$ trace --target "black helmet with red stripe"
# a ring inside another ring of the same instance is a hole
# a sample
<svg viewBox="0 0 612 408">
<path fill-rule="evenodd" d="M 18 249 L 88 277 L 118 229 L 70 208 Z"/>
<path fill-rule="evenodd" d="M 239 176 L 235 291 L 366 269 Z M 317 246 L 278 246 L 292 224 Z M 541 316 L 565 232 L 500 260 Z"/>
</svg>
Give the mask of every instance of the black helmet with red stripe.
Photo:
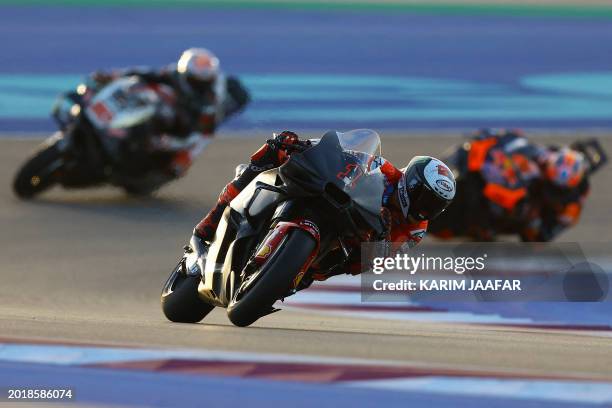
<svg viewBox="0 0 612 408">
<path fill-rule="evenodd" d="M 428 156 L 415 156 L 406 167 L 402 169 L 403 175 L 399 181 L 397 190 L 399 203 L 405 217 L 418 221 L 435 219 L 451 203 L 456 191 L 456 182 L 452 172 L 441 160 Z"/>
</svg>

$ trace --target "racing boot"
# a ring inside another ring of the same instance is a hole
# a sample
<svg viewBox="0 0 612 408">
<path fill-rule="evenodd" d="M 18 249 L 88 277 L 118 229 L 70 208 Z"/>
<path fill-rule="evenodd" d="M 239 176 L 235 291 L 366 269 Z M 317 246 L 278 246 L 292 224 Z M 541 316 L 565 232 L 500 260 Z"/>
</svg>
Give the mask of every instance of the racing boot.
<svg viewBox="0 0 612 408">
<path fill-rule="evenodd" d="M 285 145 L 293 144 L 298 142 L 298 137 L 295 133 L 288 131 L 283 131 L 273 139 L 269 140 L 257 151 L 252 155 L 250 165 L 240 164 L 236 169 L 235 179 L 226 186 L 220 195 L 216 204 L 210 212 L 199 222 L 195 228 L 195 234 L 203 240 L 210 242 L 213 240 L 216 229 L 224 211 L 230 201 L 234 198 L 260 173 L 266 170 L 279 166 L 287 160 L 288 156 L 287 152 L 283 147 L 279 147 L 278 143 Z"/>
<path fill-rule="evenodd" d="M 204 241 L 212 242 L 219 222 L 225 209 L 232 199 L 236 197 L 239 194 L 240 190 L 236 188 L 232 182 L 231 182 L 225 186 L 225 187 L 219 196 L 216 204 L 210 211 L 196 226 L 194 230 L 194 234 Z"/>
</svg>

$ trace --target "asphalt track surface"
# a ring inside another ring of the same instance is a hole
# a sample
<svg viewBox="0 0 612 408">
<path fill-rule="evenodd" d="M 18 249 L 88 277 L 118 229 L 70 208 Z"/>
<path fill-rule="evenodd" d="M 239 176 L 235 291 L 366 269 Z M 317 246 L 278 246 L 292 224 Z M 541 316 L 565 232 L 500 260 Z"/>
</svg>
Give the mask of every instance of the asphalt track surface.
<svg viewBox="0 0 612 408">
<path fill-rule="evenodd" d="M 185 178 L 165 188 L 154 198 L 143 200 L 128 198 L 120 191 L 110 188 L 81 191 L 67 191 L 57 188 L 30 202 L 17 201 L 8 187 L 14 171 L 36 144 L 33 140 L 3 140 L 0 145 L 0 185 L 5 186 L 0 194 L 0 264 L 3 268 L 0 289 L 0 332 L 2 338 L 73 343 L 225 350 L 374 359 L 435 365 L 449 368 L 466 367 L 476 370 L 505 370 L 526 374 L 569 374 L 612 381 L 612 346 L 609 338 L 591 336 L 583 332 L 518 329 L 460 324 L 403 322 L 342 317 L 285 311 L 264 318 L 248 329 L 232 327 L 223 310 L 214 311 L 202 324 L 173 324 L 166 321 L 160 311 L 159 294 L 163 281 L 178 258 L 194 224 L 213 202 L 215 194 L 232 175 L 236 157 L 248 157 L 259 143 L 253 139 L 229 138 L 216 140 L 203 154 Z M 609 227 L 600 221 L 609 217 L 612 192 L 602 184 L 612 173 L 610 166 L 595 178 L 595 187 L 580 225 L 561 237 L 562 241 L 611 242 Z M 439 154 L 459 138 L 430 137 L 384 138 L 384 147 L 389 159 L 397 161 L 415 153 Z M 607 150 L 612 149 L 611 139 L 604 139 Z"/>
<path fill-rule="evenodd" d="M 42 384 L 54 378 L 79 385 L 93 402 L 156 404 L 150 395 L 187 396 L 186 406 L 200 406 L 203 398 L 212 405 L 224 407 L 222 395 L 232 394 L 234 405 L 263 405 L 270 400 L 298 406 L 317 400 L 317 406 L 398 405 L 428 406 L 513 407 L 517 404 L 474 396 L 461 401 L 420 394 L 385 396 L 354 389 L 349 392 L 294 383 L 237 382 L 227 378 L 167 377 L 144 372 L 131 373 L 27 363 L 27 355 L 12 363 L 5 358 L 21 343 L 69 345 L 63 353 L 78 354 L 78 345 L 211 351 L 246 352 L 252 357 L 271 353 L 318 358 L 363 359 L 439 371 L 466 370 L 487 377 L 490 373 L 612 381 L 612 348 L 609 333 L 445 322 L 376 319 L 293 309 L 267 316 L 246 330 L 231 326 L 223 310 L 216 310 L 201 324 L 183 325 L 166 322 L 159 307 L 159 291 L 197 220 L 210 207 L 241 157 L 246 159 L 271 129 L 290 128 L 300 130 L 332 124 L 346 128 L 364 126 L 380 129 L 449 128 L 470 129 L 484 125 L 546 128 L 610 128 L 610 94 L 602 84 L 610 84 L 610 54 L 603 48 L 612 41 L 610 20 L 590 17 L 527 15 L 471 15 L 359 12 L 274 9 L 192 8 L 46 7 L 2 6 L 0 15 L 0 121 L 0 203 L 0 385 Z M 174 60 L 179 49 L 203 43 L 218 52 L 226 70 L 244 77 L 256 96 L 246 113 L 228 123 L 186 176 L 147 201 L 134 199 L 113 188 L 75 191 L 53 190 L 30 203 L 16 200 L 9 187 L 15 171 L 38 141 L 6 132 L 40 131 L 54 128 L 46 114 L 52 98 L 78 76 L 102 67 L 117 67 L 142 64 L 160 66 Z M 583 244 L 612 242 L 609 224 L 612 193 L 608 183 L 612 170 L 610 165 L 594 178 L 594 187 L 580 224 L 560 239 Z M 438 154 L 460 140 L 455 136 L 420 136 L 403 132 L 382 132 L 384 155 L 398 164 L 415 154 Z M 128 390 L 133 400 L 108 400 L 109 390 Z M 62 359 L 57 348 L 36 352 L 43 360 Z M 374 94 L 372 101 L 355 100 L 365 87 Z M 602 139 L 608 151 L 612 151 L 612 139 Z M 357 111 L 383 116 L 355 117 Z M 184 390 L 214 390 L 205 395 Z M 479 384 L 480 390 L 496 386 Z M 396 119 L 386 115 L 395 109 Z"/>
</svg>

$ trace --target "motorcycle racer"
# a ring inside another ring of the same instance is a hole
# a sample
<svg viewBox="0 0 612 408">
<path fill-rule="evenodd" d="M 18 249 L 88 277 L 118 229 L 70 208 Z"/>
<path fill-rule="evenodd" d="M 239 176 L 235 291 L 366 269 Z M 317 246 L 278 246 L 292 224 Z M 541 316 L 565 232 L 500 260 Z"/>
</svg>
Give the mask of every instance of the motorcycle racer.
<svg viewBox="0 0 612 408">
<path fill-rule="evenodd" d="M 427 156 L 415 156 L 404 169 L 399 169 L 382 157 L 376 157 L 371 164 L 371 170 L 378 169 L 385 175 L 384 193 L 381 199 L 381 216 L 386 227 L 384 236 L 372 238 L 393 243 L 392 248 L 396 250 L 405 244 L 409 247 L 417 245 L 422 239 L 427 229 L 429 221 L 439 215 L 451 202 L 455 194 L 455 182 L 453 174 L 444 163 L 437 159 Z M 290 157 L 290 145 L 309 142 L 300 141 L 296 132 L 284 131 L 268 141 L 251 156 L 250 164 L 238 169 L 236 178 L 226 185 L 213 208 L 194 228 L 194 235 L 203 241 L 212 242 L 218 224 L 226 207 L 256 176 L 262 172 L 282 165 Z M 315 280 L 324 280 L 333 275 L 348 272 L 355 274 L 360 273 L 359 251 L 353 251 L 350 262 L 332 270 L 321 268 L 311 275 Z M 359 247 L 359 241 L 352 246 Z M 312 282 L 303 282 L 307 286 Z"/>
<path fill-rule="evenodd" d="M 530 142 L 521 130 L 490 130 L 484 129 L 471 134 L 469 142 L 458 148 L 451 160 L 459 173 L 460 195 L 445 215 L 432 224 L 432 233 L 441 239 L 459 235 L 466 235 L 476 240 L 489 241 L 495 239 L 498 233 L 518 234 L 522 241 L 550 241 L 560 233 L 578 222 L 584 202 L 589 192 L 589 161 L 583 152 L 569 147 L 543 146 Z"/>
<path fill-rule="evenodd" d="M 217 127 L 231 116 L 241 111 L 251 101 L 248 91 L 236 77 L 226 75 L 221 71 L 219 59 L 211 52 L 203 48 L 189 48 L 182 53 L 177 63 L 157 70 L 142 68 L 136 68 L 108 71 L 95 71 L 90 76 L 89 87 L 97 90 L 119 77 L 137 76 L 148 83 L 155 84 L 170 90 L 174 108 L 170 115 L 158 121 L 154 144 L 156 151 L 165 151 L 171 155 L 167 169 L 175 176 L 181 176 L 191 164 L 193 160 L 206 146 L 211 140 Z"/>
</svg>

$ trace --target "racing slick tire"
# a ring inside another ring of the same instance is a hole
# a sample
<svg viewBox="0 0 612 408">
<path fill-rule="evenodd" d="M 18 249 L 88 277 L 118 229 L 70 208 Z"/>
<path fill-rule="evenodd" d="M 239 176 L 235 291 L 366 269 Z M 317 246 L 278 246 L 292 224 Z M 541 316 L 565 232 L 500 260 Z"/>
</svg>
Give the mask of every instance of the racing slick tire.
<svg viewBox="0 0 612 408">
<path fill-rule="evenodd" d="M 173 322 L 184 323 L 196 323 L 200 321 L 209 313 L 214 309 L 214 306 L 203 301 L 198 294 L 198 287 L 200 280 L 200 276 L 189 276 L 182 272 L 182 262 L 175 268 L 166 282 L 162 291 L 161 298 L 162 311 L 167 319 Z"/>
<path fill-rule="evenodd" d="M 230 302 L 227 309 L 227 314 L 230 320 L 234 325 L 242 327 L 249 326 L 261 317 L 269 313 L 276 301 L 286 296 L 297 274 L 307 261 L 315 247 L 316 243 L 312 236 L 304 230 L 295 229 L 290 232 L 269 260 L 263 265 L 253 286 L 239 297 L 235 296 Z"/>
<path fill-rule="evenodd" d="M 62 153 L 56 144 L 52 144 L 44 147 L 29 158 L 16 174 L 13 184 L 13 189 L 16 195 L 22 199 L 29 199 L 49 188 L 57 181 L 53 174 L 62 164 L 57 162 L 62 160 Z"/>
</svg>

